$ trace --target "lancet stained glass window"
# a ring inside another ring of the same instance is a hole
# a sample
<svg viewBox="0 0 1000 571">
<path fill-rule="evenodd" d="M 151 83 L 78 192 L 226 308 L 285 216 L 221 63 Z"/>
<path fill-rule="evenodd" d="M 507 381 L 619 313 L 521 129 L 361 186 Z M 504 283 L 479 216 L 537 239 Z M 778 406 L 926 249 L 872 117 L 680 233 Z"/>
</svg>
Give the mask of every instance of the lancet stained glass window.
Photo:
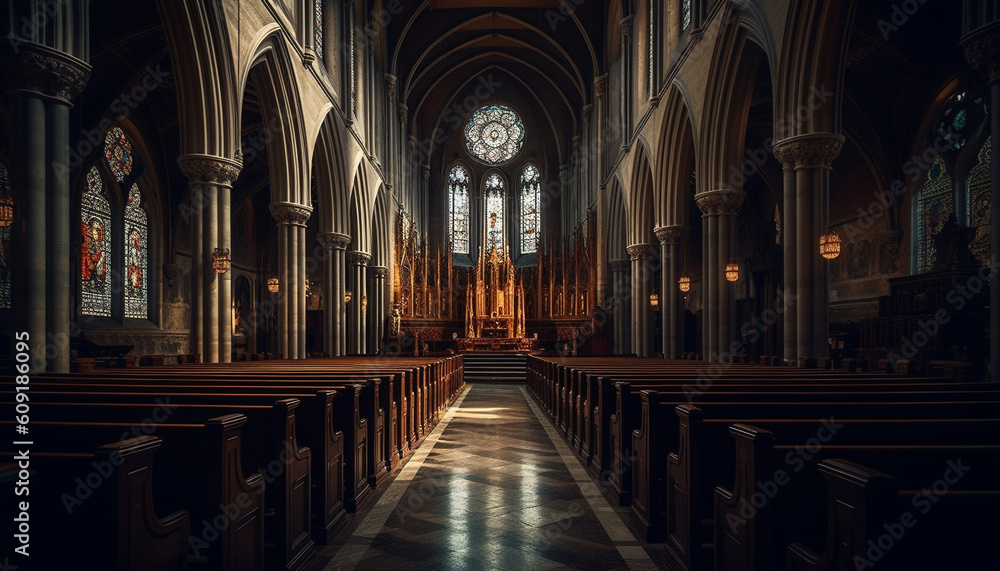
<svg viewBox="0 0 1000 571">
<path fill-rule="evenodd" d="M 110 317 L 112 304 L 111 293 L 111 274 L 108 269 L 110 263 L 112 232 L 110 204 L 100 175 L 96 167 L 92 167 L 86 177 L 86 187 L 81 199 L 81 292 L 82 314 L 89 315 Z"/>
<path fill-rule="evenodd" d="M 521 195 L 520 228 L 521 226 L 520 250 L 522 254 L 536 253 L 540 227 L 540 174 L 538 168 L 530 164 L 524 168 L 521 178 Z"/>
<path fill-rule="evenodd" d="M 137 183 L 134 183 L 129 193 L 124 217 L 125 239 L 124 249 L 125 266 L 124 309 L 126 317 L 144 319 L 148 317 L 148 295 L 147 274 L 148 252 L 148 232 L 147 215 L 141 204 L 142 194 Z"/>
<path fill-rule="evenodd" d="M 990 214 L 991 202 L 990 198 L 991 184 L 990 172 L 991 166 L 991 139 L 988 137 L 978 153 L 978 163 L 972 170 L 969 177 L 969 186 L 970 224 L 975 233 L 969 249 L 985 266 L 989 262 L 990 248 Z"/>
<path fill-rule="evenodd" d="M 501 105 L 489 105 L 474 112 L 465 130 L 467 150 L 480 161 L 488 165 L 502 165 L 511 161 L 522 150 L 525 133 L 523 123 L 517 114 L 511 108 Z"/>
<path fill-rule="evenodd" d="M 0 309 L 11 309 L 11 243 L 10 226 L 0 226 Z M 5 164 L 0 161 L 0 196 L 7 197 L 12 197 L 12 189 L 10 183 L 7 169 Z"/>
<path fill-rule="evenodd" d="M 314 0 L 314 18 L 315 22 L 314 37 L 314 49 L 317 56 L 321 60 L 323 59 L 324 51 L 323 7 L 325 0 L 324 0 Z"/>
<path fill-rule="evenodd" d="M 954 202 L 952 178 L 946 171 L 944 160 L 939 156 L 931 166 L 928 172 L 927 179 L 920 193 L 917 208 L 917 223 L 918 273 L 923 273 L 931 270 L 935 260 L 935 249 L 933 236 L 938 234 L 954 210 Z"/>
<path fill-rule="evenodd" d="M 506 248 L 506 237 L 504 221 L 504 182 L 500 175 L 494 172 L 487 177 L 485 185 L 485 197 L 484 220 L 487 251 Z"/>
<path fill-rule="evenodd" d="M 124 132 L 121 128 L 116 126 L 107 133 L 105 140 L 105 156 L 109 169 L 118 182 L 122 182 L 127 175 L 132 171 L 133 163 L 132 146 Z"/>
<path fill-rule="evenodd" d="M 692 18 L 692 0 L 682 0 L 681 5 L 681 20 L 682 30 L 687 30 L 691 26 Z"/>
<path fill-rule="evenodd" d="M 450 232 L 451 245 L 453 253 L 469 254 L 469 221 L 470 217 L 469 186 L 469 176 L 465 168 L 457 164 L 450 172 L 448 185 Z"/>
</svg>

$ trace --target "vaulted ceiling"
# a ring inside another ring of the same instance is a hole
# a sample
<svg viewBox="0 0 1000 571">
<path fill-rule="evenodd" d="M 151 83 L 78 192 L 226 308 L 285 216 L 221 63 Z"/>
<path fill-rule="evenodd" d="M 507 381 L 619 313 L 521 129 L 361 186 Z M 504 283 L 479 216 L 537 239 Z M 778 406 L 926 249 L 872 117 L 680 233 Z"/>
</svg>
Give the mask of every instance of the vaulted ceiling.
<svg viewBox="0 0 1000 571">
<path fill-rule="evenodd" d="M 408 108 L 411 132 L 420 138 L 430 138 L 438 128 L 447 135 L 458 131 L 473 110 L 488 102 L 508 103 L 520 114 L 529 130 L 528 135 L 565 159 L 565 147 L 579 124 L 581 108 L 590 102 L 594 77 L 601 74 L 607 2 L 595 2 L 506 0 L 486 1 L 452 0 L 429 0 L 409 3 L 388 23 L 388 67 L 396 73 L 400 96 Z"/>
</svg>

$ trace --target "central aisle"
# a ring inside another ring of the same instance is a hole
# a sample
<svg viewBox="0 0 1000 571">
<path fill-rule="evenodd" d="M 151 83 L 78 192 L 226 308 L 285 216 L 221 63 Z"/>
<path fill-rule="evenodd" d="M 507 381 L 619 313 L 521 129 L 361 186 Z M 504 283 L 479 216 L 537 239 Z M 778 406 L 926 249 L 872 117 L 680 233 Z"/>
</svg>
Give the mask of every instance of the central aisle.
<svg viewBox="0 0 1000 571">
<path fill-rule="evenodd" d="M 312 569 L 555 569 L 625 569 L 654 568 L 651 560 L 575 459 L 531 401 L 523 386 L 476 384 L 468 388 L 366 516 L 343 533 L 351 536 L 321 550 Z"/>
</svg>

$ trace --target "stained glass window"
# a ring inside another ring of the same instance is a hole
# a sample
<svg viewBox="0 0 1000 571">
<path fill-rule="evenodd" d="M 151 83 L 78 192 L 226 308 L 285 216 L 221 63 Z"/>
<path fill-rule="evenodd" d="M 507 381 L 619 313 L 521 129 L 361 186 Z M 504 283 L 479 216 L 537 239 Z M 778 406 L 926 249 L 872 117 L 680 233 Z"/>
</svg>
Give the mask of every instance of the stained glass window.
<svg viewBox="0 0 1000 571">
<path fill-rule="evenodd" d="M 970 250 L 984 265 L 988 265 L 990 250 L 990 214 L 991 202 L 990 198 L 991 184 L 990 172 L 991 166 L 991 139 L 988 137 L 978 153 L 979 162 L 972 170 L 969 177 L 969 187 L 970 225 L 975 231 L 973 240 L 970 244 Z"/>
<path fill-rule="evenodd" d="M 681 18 L 682 30 L 687 30 L 691 26 L 692 16 L 692 0 L 682 0 L 681 5 Z"/>
<path fill-rule="evenodd" d="M 11 255 L 10 226 L 0 226 L 0 309 L 10 309 L 11 305 Z M 6 166 L 0 161 L 0 197 L 12 197 L 12 191 Z"/>
<path fill-rule="evenodd" d="M 518 115 L 510 108 L 502 105 L 489 105 L 474 112 L 465 130 L 468 151 L 481 162 L 490 165 L 500 165 L 508 163 L 518 154 L 523 146 L 525 132 L 523 124 Z"/>
<path fill-rule="evenodd" d="M 486 238 L 485 243 L 487 250 L 502 249 L 506 247 L 504 217 L 504 182 L 500 175 L 494 172 L 487 177 L 485 185 L 485 199 L 484 218 L 485 234 Z"/>
<path fill-rule="evenodd" d="M 521 178 L 521 205 L 520 220 L 521 232 L 520 249 L 522 254 L 536 253 L 540 229 L 540 174 L 538 168 L 530 164 L 524 168 Z"/>
<path fill-rule="evenodd" d="M 933 236 L 938 234 L 954 210 L 954 200 L 952 178 L 946 171 L 944 160 L 939 156 L 931 166 L 928 172 L 927 179 L 920 193 L 917 206 L 917 234 L 918 274 L 930 271 L 934 264 L 935 258 L 935 250 Z"/>
<path fill-rule="evenodd" d="M 148 251 L 148 229 L 146 212 L 142 207 L 142 195 L 137 183 L 134 183 L 129 193 L 124 218 L 125 237 L 124 252 L 125 264 L 124 305 L 125 317 L 144 319 L 148 317 L 148 294 L 147 273 Z"/>
<path fill-rule="evenodd" d="M 92 167 L 86 176 L 86 187 L 81 199 L 81 293 L 82 311 L 84 315 L 111 317 L 111 273 L 107 271 L 110 264 L 112 232 L 110 204 L 101 177 L 96 168 Z"/>
<path fill-rule="evenodd" d="M 456 165 L 449 174 L 449 185 L 448 189 L 449 203 L 450 236 L 452 251 L 456 253 L 469 254 L 469 220 L 470 216 L 469 187 L 469 175 L 463 166 Z"/>
<path fill-rule="evenodd" d="M 323 19 L 323 4 L 325 0 L 314 0 L 314 18 L 315 22 L 314 39 L 314 49 L 316 54 L 319 59 L 323 60 L 324 48 Z"/>
<path fill-rule="evenodd" d="M 122 182 L 126 176 L 130 174 L 133 164 L 132 147 L 127 137 L 121 128 L 116 126 L 107 133 L 105 140 L 105 157 L 112 174 L 118 182 Z"/>
</svg>

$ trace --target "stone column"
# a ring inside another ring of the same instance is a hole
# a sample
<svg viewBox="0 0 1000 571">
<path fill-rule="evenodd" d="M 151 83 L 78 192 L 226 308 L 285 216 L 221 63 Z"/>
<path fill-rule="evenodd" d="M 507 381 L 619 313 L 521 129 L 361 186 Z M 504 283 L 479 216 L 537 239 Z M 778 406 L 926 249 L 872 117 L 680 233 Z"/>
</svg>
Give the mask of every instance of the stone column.
<svg viewBox="0 0 1000 571">
<path fill-rule="evenodd" d="M 367 309 L 366 284 L 367 265 L 370 260 L 370 254 L 351 250 L 347 255 L 348 270 L 349 274 L 348 283 L 352 293 L 352 299 L 347 305 L 347 337 L 348 341 L 347 354 L 354 355 L 361 355 L 366 353 L 366 325 L 365 321 Z"/>
<path fill-rule="evenodd" d="M 731 242 L 735 236 L 736 215 L 744 200 L 745 191 L 733 189 L 720 189 L 700 193 L 695 196 L 696 203 L 703 214 L 703 228 L 705 257 L 707 264 L 703 272 L 703 282 L 705 289 L 703 296 L 703 347 L 707 360 L 728 362 L 733 340 L 733 303 L 734 289 L 724 276 L 726 265 L 735 257 Z"/>
<path fill-rule="evenodd" d="M 221 276 L 212 268 L 212 254 L 215 248 L 230 247 L 229 199 L 232 182 L 238 177 L 242 167 L 240 162 L 221 157 L 199 154 L 187 154 L 178 157 L 178 164 L 189 180 L 190 197 L 192 262 L 191 275 L 191 311 L 192 315 L 191 352 L 200 354 L 205 363 L 223 362 L 231 360 L 231 269 Z M 223 344 L 221 337 L 227 338 Z"/>
<path fill-rule="evenodd" d="M 650 355 L 650 315 L 652 311 L 649 300 L 653 275 L 651 268 L 655 262 L 655 252 L 653 244 L 636 244 L 627 247 L 631 262 L 632 300 L 632 349 L 636 355 L 645 357 Z"/>
<path fill-rule="evenodd" d="M 268 206 L 278 225 L 279 234 L 278 238 L 279 270 L 281 285 L 279 292 L 279 343 L 284 359 L 306 359 L 305 344 L 305 287 L 306 279 L 305 256 L 305 228 L 312 211 L 312 207 L 288 202 L 276 202 Z"/>
<path fill-rule="evenodd" d="M 990 301 L 990 372 L 988 381 L 1000 384 L 1000 282 L 997 278 L 997 273 L 1000 269 L 1000 147 L 997 143 L 1000 132 L 1000 22 L 994 21 L 988 25 L 977 29 L 963 38 L 966 57 L 972 67 L 985 76 L 990 96 L 990 124 L 992 143 L 991 154 L 990 261 L 991 274 Z"/>
<path fill-rule="evenodd" d="M 325 300 L 324 311 L 324 352 L 331 356 L 344 356 L 344 322 L 343 318 L 345 285 L 344 253 L 350 242 L 350 236 L 333 232 L 326 232 L 319 235 L 320 241 L 326 252 L 326 262 L 324 266 L 324 296 Z"/>
<path fill-rule="evenodd" d="M 683 308 L 682 304 L 683 298 L 678 288 L 678 282 L 681 272 L 681 253 L 684 246 L 683 241 L 688 235 L 689 229 L 679 224 L 655 228 L 655 234 L 660 241 L 661 261 L 661 276 L 660 301 L 663 338 L 662 343 L 662 351 L 665 358 L 678 358 L 682 352 L 684 329 Z"/>
<path fill-rule="evenodd" d="M 71 288 L 71 230 L 80 226 L 70 222 L 69 145 L 69 111 L 72 101 L 82 90 L 89 79 L 91 68 L 85 61 L 46 46 L 25 41 L 4 63 L 4 72 L 9 73 L 15 90 L 11 92 L 16 112 L 13 118 L 22 137 L 19 156 L 24 168 L 22 177 L 13 172 L 22 189 L 14 195 L 22 202 L 14 210 L 22 212 L 12 231 L 13 247 L 27 255 L 14 256 L 14 275 L 20 274 L 23 278 L 14 280 L 12 296 L 16 329 L 28 332 L 32 358 L 32 372 L 68 372 L 70 367 L 71 304 L 74 294 Z M 59 22 L 63 26 L 86 25 L 86 22 Z"/>
<path fill-rule="evenodd" d="M 387 268 L 383 266 L 369 266 L 368 271 L 368 287 L 369 297 L 368 316 L 369 340 L 368 345 L 369 353 L 379 354 L 384 334 L 384 324 L 387 313 L 385 292 L 386 284 Z"/>
<path fill-rule="evenodd" d="M 614 346 L 616 354 L 626 354 L 630 353 L 631 329 L 631 314 L 630 310 L 631 304 L 631 295 L 628 280 L 631 262 L 627 260 L 611 260 L 609 264 L 612 276 L 612 294 L 615 301 L 613 321 L 614 333 Z"/>
<path fill-rule="evenodd" d="M 775 155 L 786 167 L 794 170 L 795 223 L 794 238 L 798 246 L 796 252 L 794 290 L 786 299 L 797 306 L 795 332 L 785 331 L 785 336 L 793 334 L 796 340 L 796 361 L 801 362 L 808 359 L 825 359 L 829 358 L 828 333 L 828 266 L 819 253 L 819 237 L 828 224 L 829 173 L 833 159 L 840 153 L 844 139 L 843 135 L 832 133 L 816 133 L 790 137 L 774 144 Z M 786 205 L 791 190 L 785 187 Z M 786 221 L 782 229 L 789 228 Z M 786 184 L 791 177 L 785 176 Z"/>
</svg>

